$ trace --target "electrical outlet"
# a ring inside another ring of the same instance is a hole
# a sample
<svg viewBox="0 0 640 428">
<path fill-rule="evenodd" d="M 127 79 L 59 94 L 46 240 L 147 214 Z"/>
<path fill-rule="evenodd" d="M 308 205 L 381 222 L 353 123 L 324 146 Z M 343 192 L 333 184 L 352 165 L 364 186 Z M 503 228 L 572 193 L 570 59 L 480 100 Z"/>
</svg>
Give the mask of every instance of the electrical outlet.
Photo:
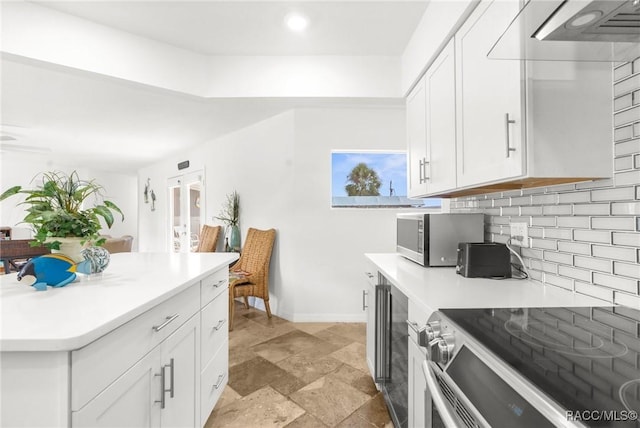
<svg viewBox="0 0 640 428">
<path fill-rule="evenodd" d="M 528 228 L 527 223 L 510 223 L 510 227 L 511 243 L 523 247 L 529 247 Z"/>
</svg>

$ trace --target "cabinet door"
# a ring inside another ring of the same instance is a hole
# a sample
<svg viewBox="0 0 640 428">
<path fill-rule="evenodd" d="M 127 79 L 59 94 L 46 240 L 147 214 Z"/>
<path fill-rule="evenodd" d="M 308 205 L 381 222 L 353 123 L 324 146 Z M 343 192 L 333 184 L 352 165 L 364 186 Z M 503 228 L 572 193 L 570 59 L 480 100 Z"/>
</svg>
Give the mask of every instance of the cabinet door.
<svg viewBox="0 0 640 428">
<path fill-rule="evenodd" d="M 79 427 L 101 427 L 105 428 L 126 427 L 160 427 L 160 378 L 159 374 L 160 362 L 160 348 L 156 348 L 145 356 L 96 397 L 81 409 L 72 413 L 72 426 Z M 117 358 L 116 354 L 104 356 L 106 358 Z"/>
<path fill-rule="evenodd" d="M 363 309 L 366 313 L 366 360 L 371 374 L 375 379 L 375 295 L 375 286 L 376 278 L 375 271 L 369 271 L 364 273 L 367 277 L 365 288 L 363 291 Z"/>
<path fill-rule="evenodd" d="M 161 427 L 196 427 L 199 423 L 199 399 L 197 392 L 200 388 L 199 382 L 200 376 L 200 354 L 199 350 L 200 330 L 200 316 L 194 316 L 166 339 L 162 346 L 162 364 L 164 372 L 165 406 L 161 411 Z"/>
<path fill-rule="evenodd" d="M 409 416 L 409 427 L 421 428 L 432 425 L 427 425 L 426 416 L 426 381 L 422 371 L 422 363 L 426 358 L 426 354 L 410 336 L 408 345 L 409 365 L 408 387 L 409 399 Z"/>
<path fill-rule="evenodd" d="M 425 164 L 427 160 L 426 137 L 426 102 L 425 81 L 424 76 L 417 84 L 408 96 L 406 102 L 407 137 L 408 159 L 408 197 L 417 197 L 426 194 L 427 190 L 427 182 L 425 178 Z"/>
<path fill-rule="evenodd" d="M 426 127 L 427 159 L 425 169 L 427 192 L 431 193 L 454 189 L 456 185 L 456 120 L 455 87 L 455 45 L 452 39 L 427 71 L 425 77 L 426 99 Z"/>
<path fill-rule="evenodd" d="M 525 158 L 523 139 L 523 106 L 522 61 L 513 60 L 505 61 L 488 59 L 487 54 L 502 32 L 517 14 L 519 9 L 519 1 L 504 1 L 484 0 L 474 11 L 470 17 L 456 34 L 457 90 L 458 148 L 457 153 L 458 187 L 466 186 L 489 182 L 522 175 Z"/>
</svg>

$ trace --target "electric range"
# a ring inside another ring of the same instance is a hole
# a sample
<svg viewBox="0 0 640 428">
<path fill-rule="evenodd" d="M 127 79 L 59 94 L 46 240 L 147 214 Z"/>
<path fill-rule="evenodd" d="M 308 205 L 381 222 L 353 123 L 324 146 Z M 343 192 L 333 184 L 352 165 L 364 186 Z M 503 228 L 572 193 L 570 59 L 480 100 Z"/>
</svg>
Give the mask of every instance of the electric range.
<svg viewBox="0 0 640 428">
<path fill-rule="evenodd" d="M 427 348 L 428 359 L 423 367 L 434 402 L 446 425 L 507 427 L 528 426 L 534 427 L 555 426 L 640 427 L 637 416 L 640 411 L 640 310 L 617 306 L 612 307 L 552 308 L 443 309 L 433 314 L 426 327 L 424 344 Z"/>
</svg>

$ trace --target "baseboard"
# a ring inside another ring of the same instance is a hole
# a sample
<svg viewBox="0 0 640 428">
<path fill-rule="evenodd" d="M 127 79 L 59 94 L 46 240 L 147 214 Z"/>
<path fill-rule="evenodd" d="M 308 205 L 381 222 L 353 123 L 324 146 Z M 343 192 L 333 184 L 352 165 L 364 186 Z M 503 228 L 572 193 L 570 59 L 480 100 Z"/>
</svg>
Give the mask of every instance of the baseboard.
<svg viewBox="0 0 640 428">
<path fill-rule="evenodd" d="M 283 313 L 274 311 L 272 307 L 272 314 L 292 322 L 302 322 L 309 323 L 313 322 L 324 323 L 338 323 L 342 322 L 347 323 L 362 323 L 366 322 L 366 313 L 350 314 L 324 314 L 326 313 L 315 314 Z M 249 302 L 250 306 L 258 310 L 265 312 L 264 302 L 260 299 L 251 299 L 250 297 Z"/>
</svg>

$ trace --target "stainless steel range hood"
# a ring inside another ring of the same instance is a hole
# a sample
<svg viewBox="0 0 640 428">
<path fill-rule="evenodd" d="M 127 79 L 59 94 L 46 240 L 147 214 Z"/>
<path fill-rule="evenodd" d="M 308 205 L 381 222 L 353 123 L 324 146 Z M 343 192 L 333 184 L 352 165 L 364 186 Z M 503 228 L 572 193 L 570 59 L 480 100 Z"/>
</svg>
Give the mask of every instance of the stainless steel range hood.
<svg viewBox="0 0 640 428">
<path fill-rule="evenodd" d="M 629 61 L 640 57 L 640 0 L 529 0 L 490 51 L 488 57 L 494 59 L 560 60 L 565 61 L 604 61 L 608 62 Z"/>
</svg>

